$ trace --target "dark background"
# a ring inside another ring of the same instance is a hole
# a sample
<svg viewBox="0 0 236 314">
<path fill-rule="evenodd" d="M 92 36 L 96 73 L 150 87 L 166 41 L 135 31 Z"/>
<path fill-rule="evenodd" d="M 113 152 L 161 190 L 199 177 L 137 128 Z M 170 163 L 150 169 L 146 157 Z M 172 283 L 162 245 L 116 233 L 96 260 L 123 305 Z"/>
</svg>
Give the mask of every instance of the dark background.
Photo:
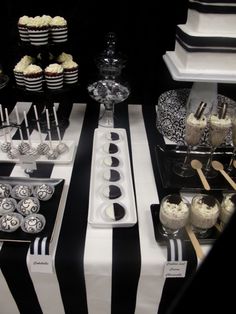
<svg viewBox="0 0 236 314">
<path fill-rule="evenodd" d="M 12 70 L 21 57 L 26 54 L 19 46 L 19 40 L 17 28 L 17 22 L 20 16 L 26 15 L 33 16 L 47 14 L 53 16 L 60 15 L 68 20 L 69 40 L 64 51 L 72 54 L 75 60 L 80 64 L 80 83 L 81 89 L 77 97 L 86 100 L 86 86 L 96 77 L 97 71 L 94 61 L 95 56 L 103 50 L 107 32 L 113 31 L 117 34 L 119 50 L 127 56 L 127 65 L 122 74 L 131 87 L 130 103 L 140 103 L 152 105 L 156 104 L 159 96 L 164 91 L 175 88 L 192 86 L 192 82 L 177 82 L 173 80 L 162 58 L 166 51 L 174 50 L 176 25 L 185 23 L 187 16 L 188 0 L 168 1 L 156 1 L 150 0 L 134 1 L 126 0 L 112 1 L 104 0 L 96 1 L 66 0 L 62 4 L 55 1 L 45 1 L 35 2 L 6 0 L 1 3 L 0 18 L 0 36 L 1 40 L 0 59 L 4 72 L 11 77 L 11 82 L 15 83 Z M 219 84 L 219 91 L 230 97 L 234 97 L 234 91 L 233 84 Z"/>
</svg>

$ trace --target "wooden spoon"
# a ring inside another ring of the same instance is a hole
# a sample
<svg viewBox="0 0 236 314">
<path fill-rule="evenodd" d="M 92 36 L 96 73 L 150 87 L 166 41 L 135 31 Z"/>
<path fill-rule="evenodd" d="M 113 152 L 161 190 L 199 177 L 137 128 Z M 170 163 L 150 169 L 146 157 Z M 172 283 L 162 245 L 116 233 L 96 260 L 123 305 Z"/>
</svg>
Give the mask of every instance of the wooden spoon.
<svg viewBox="0 0 236 314">
<path fill-rule="evenodd" d="M 192 168 L 196 170 L 203 185 L 206 190 L 210 190 L 210 187 L 208 182 L 201 169 L 202 169 L 202 163 L 198 160 L 195 159 L 191 161 L 191 164 Z"/>
<path fill-rule="evenodd" d="M 234 168 L 236 168 L 236 160 L 234 160 L 233 163 Z"/>
<path fill-rule="evenodd" d="M 235 191 L 236 189 L 236 184 L 231 178 L 224 170 L 223 164 L 218 161 L 214 160 L 213 162 L 212 160 L 212 167 L 216 170 L 220 172 L 225 178 L 228 182 L 233 188 Z"/>
</svg>

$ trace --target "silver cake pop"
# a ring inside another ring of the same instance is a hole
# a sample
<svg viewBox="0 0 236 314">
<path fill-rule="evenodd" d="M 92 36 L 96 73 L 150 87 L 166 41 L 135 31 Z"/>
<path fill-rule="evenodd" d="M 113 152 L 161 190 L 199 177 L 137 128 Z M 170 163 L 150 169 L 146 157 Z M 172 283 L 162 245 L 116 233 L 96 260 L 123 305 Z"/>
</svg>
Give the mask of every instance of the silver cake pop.
<svg viewBox="0 0 236 314">
<path fill-rule="evenodd" d="M 13 147 L 13 148 L 10 149 L 7 153 L 7 157 L 10 159 L 16 159 L 18 158 L 20 154 L 18 150 L 19 149 L 17 149 Z"/>
<path fill-rule="evenodd" d="M 39 155 L 39 154 L 36 148 L 31 147 L 27 152 L 27 155 L 30 156 L 35 156 L 35 157 Z"/>
<path fill-rule="evenodd" d="M 69 151 L 69 147 L 64 143 L 61 140 L 61 135 L 59 127 L 57 115 L 55 105 L 53 108 L 54 116 L 56 124 L 57 131 L 59 143 L 56 147 L 57 152 L 60 154 L 64 153 L 68 151 Z"/>
<path fill-rule="evenodd" d="M 18 150 L 21 155 L 26 155 L 30 149 L 30 145 L 28 143 L 22 142 L 18 145 Z"/>
<path fill-rule="evenodd" d="M 47 152 L 47 154 L 46 155 L 49 160 L 54 160 L 58 158 L 59 154 L 57 150 L 51 149 Z"/>
<path fill-rule="evenodd" d="M 48 144 L 44 143 L 40 143 L 37 147 L 37 151 L 39 155 L 46 155 L 49 151 L 50 149 Z"/>
</svg>

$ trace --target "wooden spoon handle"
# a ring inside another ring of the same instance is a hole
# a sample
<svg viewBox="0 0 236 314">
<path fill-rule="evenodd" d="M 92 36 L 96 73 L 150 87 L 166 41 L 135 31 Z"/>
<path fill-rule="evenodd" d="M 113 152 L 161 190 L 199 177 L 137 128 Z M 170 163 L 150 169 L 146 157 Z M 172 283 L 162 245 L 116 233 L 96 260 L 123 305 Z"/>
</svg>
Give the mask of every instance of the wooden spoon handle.
<svg viewBox="0 0 236 314">
<path fill-rule="evenodd" d="M 201 169 L 197 169 L 197 172 L 205 189 L 208 190 L 210 190 L 210 186 L 206 178 Z"/>
<path fill-rule="evenodd" d="M 203 260 L 204 258 L 204 254 L 200 244 L 197 238 L 189 225 L 188 224 L 185 228 L 191 241 L 197 256 L 200 260 Z"/>
<path fill-rule="evenodd" d="M 235 191 L 236 189 L 236 184 L 227 173 L 223 170 L 219 170 L 220 172 L 225 178 L 228 182 L 233 188 Z"/>
</svg>

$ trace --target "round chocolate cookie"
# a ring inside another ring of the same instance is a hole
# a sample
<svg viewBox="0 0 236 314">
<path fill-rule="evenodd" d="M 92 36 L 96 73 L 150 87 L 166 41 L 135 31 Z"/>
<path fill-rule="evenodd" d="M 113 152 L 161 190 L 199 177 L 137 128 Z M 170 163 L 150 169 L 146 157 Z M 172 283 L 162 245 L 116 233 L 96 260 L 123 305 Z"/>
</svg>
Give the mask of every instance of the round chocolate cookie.
<svg viewBox="0 0 236 314">
<path fill-rule="evenodd" d="M 123 206 L 118 203 L 112 203 L 105 208 L 104 212 L 106 217 L 111 220 L 113 221 L 117 221 L 121 219 L 125 216 L 125 210 Z"/>
<path fill-rule="evenodd" d="M 42 184 L 38 186 L 37 185 L 34 191 L 34 195 L 40 200 L 42 201 L 46 201 L 50 199 L 52 196 L 54 192 L 54 187 L 51 185 L 46 184 Z"/>
<path fill-rule="evenodd" d="M 108 143 L 104 144 L 103 148 L 104 152 L 111 154 L 114 154 L 118 152 L 118 146 L 115 144 L 111 143 Z"/>
<path fill-rule="evenodd" d="M 108 132 L 106 135 L 106 137 L 107 139 L 112 141 L 116 141 L 120 139 L 119 134 L 115 132 Z"/>
<path fill-rule="evenodd" d="M 120 173 L 116 170 L 113 169 L 109 169 L 105 171 L 104 170 L 103 177 L 106 181 L 115 182 L 120 180 Z"/>
<path fill-rule="evenodd" d="M 8 184 L 0 183 L 0 198 L 4 198 L 9 197 L 9 196 L 11 192 L 11 188 L 12 189 L 10 185 Z"/>
<path fill-rule="evenodd" d="M 118 198 L 122 195 L 121 191 L 119 187 L 115 185 L 108 185 L 110 186 L 106 186 L 103 190 L 103 194 L 106 198 L 110 199 L 114 199 Z"/>
<path fill-rule="evenodd" d="M 115 157 L 112 157 L 109 156 L 105 157 L 103 161 L 106 166 L 111 167 L 118 167 L 119 165 L 119 159 Z"/>
</svg>

